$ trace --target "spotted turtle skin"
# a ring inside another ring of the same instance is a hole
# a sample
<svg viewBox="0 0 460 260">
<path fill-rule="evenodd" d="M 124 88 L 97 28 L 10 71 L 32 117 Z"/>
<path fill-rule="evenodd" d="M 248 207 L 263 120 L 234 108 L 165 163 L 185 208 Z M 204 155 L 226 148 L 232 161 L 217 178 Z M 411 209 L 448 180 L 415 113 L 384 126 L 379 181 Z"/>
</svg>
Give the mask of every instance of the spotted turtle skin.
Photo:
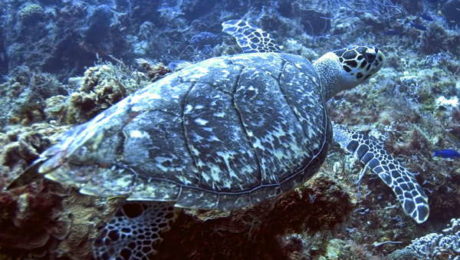
<svg viewBox="0 0 460 260">
<path fill-rule="evenodd" d="M 43 155 L 46 159 L 38 170 L 50 179 L 78 186 L 83 194 L 106 196 L 126 195 L 131 201 L 172 201 L 178 207 L 229 210 L 250 206 L 283 193 L 310 178 L 324 161 L 332 134 L 331 125 L 326 113 L 324 92 L 318 76 L 310 62 L 299 56 L 280 53 L 254 53 L 212 58 L 188 67 L 151 84 L 119 102 L 90 121 L 69 131 L 58 144 L 46 151 Z"/>
</svg>

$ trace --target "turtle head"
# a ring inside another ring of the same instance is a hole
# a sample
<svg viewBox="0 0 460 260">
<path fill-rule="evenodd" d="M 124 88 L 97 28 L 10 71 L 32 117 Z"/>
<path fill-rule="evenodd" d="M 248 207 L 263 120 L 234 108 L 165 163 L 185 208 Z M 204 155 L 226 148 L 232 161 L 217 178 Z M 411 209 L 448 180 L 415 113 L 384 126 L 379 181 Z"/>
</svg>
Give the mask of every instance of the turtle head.
<svg viewBox="0 0 460 260">
<path fill-rule="evenodd" d="M 323 86 L 326 91 L 326 98 L 328 99 L 343 90 L 350 89 L 365 81 L 377 72 L 382 67 L 384 59 L 383 53 L 378 49 L 374 47 L 358 46 L 354 46 L 354 47 L 341 49 L 327 53 L 314 62 L 314 65 L 321 79 Z"/>
</svg>

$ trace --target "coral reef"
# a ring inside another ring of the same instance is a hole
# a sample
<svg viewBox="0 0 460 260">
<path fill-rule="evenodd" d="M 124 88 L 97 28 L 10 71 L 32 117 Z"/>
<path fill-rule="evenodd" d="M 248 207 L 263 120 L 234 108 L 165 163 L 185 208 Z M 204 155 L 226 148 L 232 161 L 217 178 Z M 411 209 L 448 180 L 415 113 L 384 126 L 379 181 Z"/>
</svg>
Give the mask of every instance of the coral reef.
<svg viewBox="0 0 460 260">
<path fill-rule="evenodd" d="M 129 86 L 127 86 L 121 81 L 121 77 L 119 78 L 114 66 L 106 65 L 102 65 L 100 66 L 92 67 L 85 71 L 83 78 L 81 80 L 81 86 L 69 96 L 68 105 L 63 105 L 66 109 L 64 122 L 69 123 L 80 123 L 86 121 L 115 103 L 127 96 Z"/>
<path fill-rule="evenodd" d="M 13 124 L 17 123 L 24 124 L 28 124 L 45 120 L 44 108 L 46 99 L 53 96 L 67 93 L 67 92 L 63 85 L 52 75 L 45 73 L 39 73 L 31 71 L 27 66 L 19 66 L 9 75 L 8 80 L 0 85 L 0 106 L 4 109 L 5 113 L 0 113 L 0 128 L 5 127 L 8 123 Z"/>
<path fill-rule="evenodd" d="M 59 195 L 45 192 L 46 187 L 42 184 L 37 184 L 32 187 L 28 187 L 27 190 L 16 190 L 17 193 L 8 193 L 0 192 L 1 213 L 0 224 L 1 228 L 0 241 L 0 247 L 9 249 L 4 252 L 15 253 L 22 255 L 23 253 L 32 251 L 31 254 L 35 254 L 34 249 L 43 248 L 49 241 L 51 236 L 62 237 L 66 234 L 59 228 L 59 224 L 55 222 L 54 214 L 59 206 Z"/>
<path fill-rule="evenodd" d="M 57 95 L 46 99 L 44 111 L 47 119 L 57 121 L 64 124 L 72 124 L 84 122 L 111 106 L 136 90 L 142 88 L 150 82 L 158 79 L 171 71 L 161 64 L 152 64 L 146 61 L 143 61 L 138 64 L 145 72 L 140 72 L 129 69 L 121 63 L 117 65 L 108 63 L 88 68 L 82 77 L 74 77 L 69 80 L 73 86 L 69 88 L 76 89 L 69 96 Z"/>
<path fill-rule="evenodd" d="M 48 147 L 55 142 L 57 137 L 70 127 L 66 124 L 86 121 L 94 113 L 101 111 L 152 80 L 157 79 L 169 71 L 160 65 L 151 64 L 142 66 L 146 73 L 137 72 L 121 65 L 113 65 L 108 63 L 89 68 L 82 78 L 73 78 L 70 84 L 65 86 L 49 75 L 32 73 L 24 67 L 3 85 L 10 87 L 6 95 L 0 100 L 13 107 L 11 119 L 0 134 L 0 143 L 4 148 L 0 153 L 0 252 L 10 256 L 22 258 L 32 257 L 45 259 L 58 256 L 66 256 L 72 259 L 85 259 L 92 253 L 92 242 L 98 234 L 98 227 L 108 221 L 120 204 L 122 198 L 107 200 L 80 195 L 70 188 L 38 178 L 34 183 L 6 192 L 6 187 L 17 177 Z M 17 95 L 24 96 L 30 103 L 17 98 L 16 103 L 11 102 Z M 43 121 L 27 126 L 12 123 L 29 124 L 34 121 Z M 69 96 L 59 95 L 68 91 L 73 93 Z M 55 91 L 55 88 L 66 91 L 61 92 Z M 30 113 L 41 117 L 30 117 Z M 13 113 L 16 111 L 24 111 L 24 113 Z"/>
<path fill-rule="evenodd" d="M 306 254 L 307 258 L 321 255 L 323 253 L 322 245 L 326 243 L 328 237 L 323 230 L 331 230 L 344 220 L 353 207 L 353 203 L 344 188 L 325 176 L 312 179 L 302 187 L 283 195 L 275 201 L 269 201 L 250 209 L 233 212 L 222 213 L 210 211 L 201 211 L 187 210 L 179 215 L 171 230 L 164 235 L 164 242 L 158 246 L 158 259 L 240 259 L 244 258 L 263 259 L 286 259 L 287 255 Z M 316 242 L 308 241 L 315 236 Z M 177 247 L 178 243 L 182 247 Z"/>
<path fill-rule="evenodd" d="M 91 241 L 97 236 L 96 227 L 106 223 L 120 203 L 120 200 L 113 200 L 97 199 L 81 195 L 74 191 L 53 183 L 40 181 L 34 184 L 9 192 L 0 192 L 0 252 L 9 256 L 13 259 L 47 259 L 65 256 L 71 259 L 85 259 L 91 256 Z"/>
<path fill-rule="evenodd" d="M 140 59 L 142 58 L 136 60 L 137 64 L 144 70 L 147 76 L 150 81 L 154 81 L 158 79 L 171 72 L 171 69 L 165 66 L 164 64 L 160 63 L 154 64 L 144 59 Z"/>
<path fill-rule="evenodd" d="M 3 148 L 0 152 L 0 190 L 3 190 L 12 179 L 17 176 L 29 165 L 36 159 L 37 159 L 39 154 L 45 150 L 50 145 L 53 134 L 60 133 L 62 132 L 62 128 L 56 127 L 52 128 L 47 124 L 40 123 L 27 127 L 10 127 L 9 131 L 0 134 L 0 143 Z"/>
<path fill-rule="evenodd" d="M 87 258 L 91 251 L 91 243 L 89 239 L 97 236 L 96 227 L 108 221 L 120 202 L 120 199 L 111 200 L 99 199 L 80 195 L 75 191 L 55 183 L 39 179 L 34 183 L 6 192 L 5 187 L 25 169 L 46 148 L 68 127 L 64 126 L 51 126 L 45 123 L 39 123 L 26 127 L 8 127 L 8 131 L 0 134 L 0 143 L 4 148 L 0 153 L 0 252 L 9 256 L 19 258 L 48 259 L 52 257 L 67 255 L 73 259 Z"/>
<path fill-rule="evenodd" d="M 395 251 L 390 255 L 394 259 L 406 259 L 409 257 L 414 257 L 418 259 L 442 259 L 455 260 L 460 258 L 460 219 L 452 219 L 449 227 L 445 229 L 440 233 L 431 233 L 419 238 L 413 240 L 412 243 L 403 249 Z"/>
</svg>

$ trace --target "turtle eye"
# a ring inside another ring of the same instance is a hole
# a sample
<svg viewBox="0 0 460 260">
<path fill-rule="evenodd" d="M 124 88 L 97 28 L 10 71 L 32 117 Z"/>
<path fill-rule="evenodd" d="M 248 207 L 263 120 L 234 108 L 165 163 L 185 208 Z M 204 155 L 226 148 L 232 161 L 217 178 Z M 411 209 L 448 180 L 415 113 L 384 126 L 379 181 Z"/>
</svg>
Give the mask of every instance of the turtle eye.
<svg viewBox="0 0 460 260">
<path fill-rule="evenodd" d="M 369 63 L 371 63 L 375 60 L 376 56 L 374 53 L 370 53 L 366 52 L 367 53 L 364 53 L 365 60 Z"/>
</svg>

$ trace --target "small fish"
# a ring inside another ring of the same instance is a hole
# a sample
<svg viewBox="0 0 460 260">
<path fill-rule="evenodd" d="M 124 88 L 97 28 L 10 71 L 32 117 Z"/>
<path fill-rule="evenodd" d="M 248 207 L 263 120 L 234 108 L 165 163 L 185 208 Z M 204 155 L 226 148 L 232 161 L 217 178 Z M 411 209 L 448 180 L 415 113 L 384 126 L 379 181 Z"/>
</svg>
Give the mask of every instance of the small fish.
<svg viewBox="0 0 460 260">
<path fill-rule="evenodd" d="M 435 156 L 445 158 L 460 158 L 460 153 L 458 151 L 451 149 L 444 149 L 440 150 L 436 150 L 433 152 L 433 156 Z"/>
<path fill-rule="evenodd" d="M 426 31 L 427 29 L 427 27 L 421 24 L 413 22 L 408 23 L 414 28 L 419 30 Z"/>
<path fill-rule="evenodd" d="M 403 31 L 402 33 L 402 30 L 396 29 L 392 30 L 388 30 L 383 32 L 384 35 L 393 36 L 398 35 L 402 35 Z"/>
<path fill-rule="evenodd" d="M 434 21 L 434 19 L 427 13 L 422 13 L 420 16 L 421 18 L 427 21 Z"/>
</svg>

